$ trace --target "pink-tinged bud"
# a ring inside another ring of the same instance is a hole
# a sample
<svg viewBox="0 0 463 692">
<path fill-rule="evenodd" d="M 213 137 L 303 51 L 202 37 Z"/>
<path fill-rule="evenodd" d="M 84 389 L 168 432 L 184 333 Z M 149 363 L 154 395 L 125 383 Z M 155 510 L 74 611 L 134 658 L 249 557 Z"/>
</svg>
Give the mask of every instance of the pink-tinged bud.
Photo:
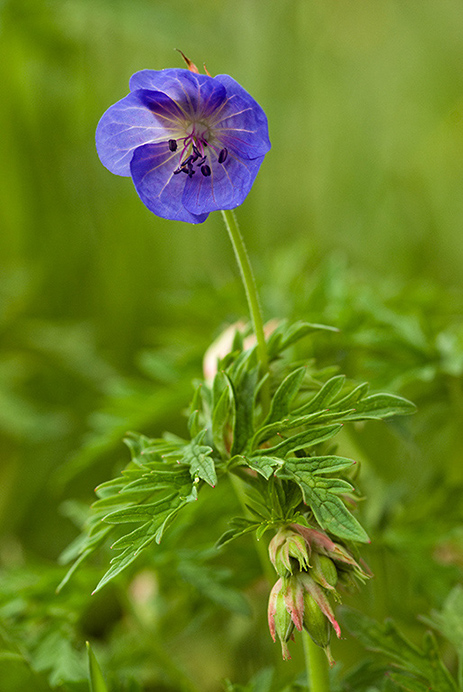
<svg viewBox="0 0 463 692">
<path fill-rule="evenodd" d="M 291 619 L 298 631 L 302 631 L 303 626 L 304 604 L 304 590 L 300 579 L 296 576 L 291 576 L 286 580 L 282 580 L 285 587 L 283 593 L 286 609 L 290 615 Z"/>
<path fill-rule="evenodd" d="M 268 611 L 268 618 L 269 628 L 273 641 L 276 641 L 277 634 L 282 647 L 283 660 L 291 659 L 287 643 L 292 637 L 294 626 L 291 616 L 287 610 L 285 601 L 283 580 L 279 579 L 275 584 L 270 593 Z"/>
<path fill-rule="evenodd" d="M 340 638 L 341 634 L 340 626 L 336 620 L 330 603 L 324 591 L 312 578 L 309 574 L 301 574 L 301 580 L 305 589 L 312 597 L 314 599 L 323 615 L 328 619 L 336 633 L 337 637 Z"/>
<path fill-rule="evenodd" d="M 314 553 L 318 553 L 327 557 L 333 561 L 345 566 L 344 569 L 351 569 L 354 577 L 363 582 L 372 576 L 371 572 L 365 564 L 361 566 L 347 549 L 341 545 L 333 541 L 323 532 L 297 524 L 292 524 L 291 527 L 301 535 Z"/>
<path fill-rule="evenodd" d="M 292 524 L 291 527 L 301 535 L 309 545 L 311 545 L 315 550 L 332 558 L 338 553 L 338 548 L 341 548 L 340 555 L 344 549 L 343 549 L 335 543 L 324 533 L 315 529 L 306 527 L 298 524 Z"/>
<path fill-rule="evenodd" d="M 269 543 L 269 557 L 277 573 L 282 577 L 288 576 L 288 574 L 293 574 L 294 566 L 294 561 L 298 561 L 298 571 L 308 570 L 309 564 L 308 546 L 303 537 L 290 529 L 285 528 L 278 531 Z"/>
</svg>

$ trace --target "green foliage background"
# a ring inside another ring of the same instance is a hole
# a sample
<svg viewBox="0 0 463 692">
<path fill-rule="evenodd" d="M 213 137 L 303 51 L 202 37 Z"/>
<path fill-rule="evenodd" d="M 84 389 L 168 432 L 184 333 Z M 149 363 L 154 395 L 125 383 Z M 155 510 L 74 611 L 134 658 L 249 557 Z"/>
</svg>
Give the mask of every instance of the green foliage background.
<svg viewBox="0 0 463 692">
<path fill-rule="evenodd" d="M 182 434 L 186 421 L 177 415 L 189 402 L 192 378 L 201 375 L 201 354 L 225 323 L 245 315 L 245 301 L 219 213 L 197 227 L 155 218 L 141 204 L 129 180 L 112 176 L 99 163 L 94 147 L 94 129 L 104 109 L 126 94 L 129 76 L 138 69 L 182 66 L 177 47 L 199 65 L 206 61 L 210 73 L 231 73 L 268 112 L 272 145 L 251 194 L 238 213 L 262 294 L 265 315 L 324 322 L 342 329 L 341 335 L 317 337 L 307 350 L 325 365 L 337 363 L 349 376 L 415 399 L 420 409 L 412 423 L 398 424 L 399 432 L 374 424 L 345 440 L 345 451 L 365 461 L 366 521 L 375 546 L 367 556 L 377 579 L 355 603 L 379 619 L 394 614 L 414 636 L 417 614 L 440 608 L 463 568 L 461 423 L 463 418 L 461 297 L 463 257 L 463 15 L 460 0 L 324 0 L 12 0 L 0 3 L 1 160 L 0 211 L 0 550 L 2 619 L 24 612 L 11 606 L 11 596 L 24 588 L 24 608 L 34 608 L 26 598 L 50 599 L 63 573 L 55 559 L 77 532 L 71 520 L 80 512 L 67 499 L 92 500 L 92 488 L 118 470 L 128 457 L 119 440 L 129 428 L 158 436 L 165 428 Z M 80 577 L 81 596 L 65 595 L 61 613 L 86 613 L 78 624 L 77 650 L 95 631 L 101 640 L 126 608 L 122 592 L 92 605 L 85 599 L 106 567 L 102 564 Z M 217 689 L 221 677 L 255 673 L 253 660 L 230 653 L 198 624 L 197 657 L 207 651 L 209 672 L 199 665 L 202 689 Z M 183 603 L 169 646 L 177 647 L 193 614 Z M 189 556 L 182 570 L 199 594 L 206 588 Z M 125 639 L 134 636 L 129 627 L 108 657 L 121 663 Z M 50 661 L 34 666 L 45 673 L 34 689 L 48 689 Z M 70 615 L 62 616 L 60 641 L 77 625 Z M 260 665 L 277 654 L 262 643 L 255 656 Z M 353 665 L 360 650 L 352 642 L 345 645 L 347 665 Z M 29 629 L 31 651 L 43 633 L 36 621 Z M 240 552 L 241 587 L 253 572 Z M 73 689 L 78 689 L 82 675 L 77 661 Z M 0 636 L 6 648 L 15 646 L 1 627 Z M 158 650 L 156 666 L 170 669 Z M 231 600 L 244 610 L 238 595 L 232 591 Z M 62 661 L 77 656 L 70 646 Z M 55 669 L 54 686 L 65 680 Z M 52 616 L 38 611 L 39 624 Z"/>
</svg>

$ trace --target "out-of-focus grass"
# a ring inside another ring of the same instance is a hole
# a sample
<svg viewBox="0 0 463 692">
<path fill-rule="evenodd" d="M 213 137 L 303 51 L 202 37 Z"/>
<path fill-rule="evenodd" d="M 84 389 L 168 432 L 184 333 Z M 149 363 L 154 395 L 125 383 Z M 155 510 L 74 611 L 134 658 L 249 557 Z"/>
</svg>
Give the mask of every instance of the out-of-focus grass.
<svg viewBox="0 0 463 692">
<path fill-rule="evenodd" d="M 171 417 L 189 398 L 189 378 L 200 371 L 200 351 L 224 321 L 245 313 L 245 304 L 219 213 L 197 227 L 155 218 L 140 202 L 129 179 L 114 177 L 100 165 L 94 147 L 94 130 L 103 110 L 127 93 L 129 76 L 138 69 L 182 66 L 178 47 L 199 65 L 204 61 L 211 73 L 231 73 L 261 104 L 268 114 L 272 146 L 250 195 L 238 213 L 264 295 L 267 318 L 277 309 L 308 303 L 284 292 L 297 290 L 294 265 L 309 273 L 336 251 L 363 277 L 419 286 L 423 294 L 432 283 L 459 291 L 463 261 L 463 16 L 460 0 L 323 0 L 48 0 L 4 0 L 0 7 L 0 149 L 2 178 L 0 188 L 0 337 L 0 517 L 6 537 L 0 548 L 0 560 L 20 562 L 22 546 L 53 559 L 69 538 L 70 527 L 57 521 L 57 506 L 63 497 L 89 493 L 93 484 L 105 479 L 114 462 L 114 434 L 127 423 L 157 434 L 162 428 L 176 426 Z M 57 481 L 56 470 L 76 452 L 90 426 L 95 433 L 65 478 L 74 478 L 70 488 Z M 169 349 L 170 366 L 143 351 L 153 345 Z M 337 321 L 336 310 L 326 305 L 327 319 Z M 100 413 L 88 421 L 88 414 L 102 406 Z M 202 309 L 191 310 L 196 297 Z M 90 463 L 101 454 L 97 469 Z M 78 469 L 91 469 L 84 478 Z"/>
</svg>

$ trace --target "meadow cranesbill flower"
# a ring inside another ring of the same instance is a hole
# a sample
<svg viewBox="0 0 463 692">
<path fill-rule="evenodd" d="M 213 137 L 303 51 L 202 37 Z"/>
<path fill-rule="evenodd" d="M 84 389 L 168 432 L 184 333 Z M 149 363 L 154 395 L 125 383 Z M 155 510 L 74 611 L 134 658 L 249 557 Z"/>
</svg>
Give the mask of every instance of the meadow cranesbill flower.
<svg viewBox="0 0 463 692">
<path fill-rule="evenodd" d="M 136 189 L 143 203 L 155 214 L 164 218 L 194 223 L 202 223 L 211 211 L 235 208 L 242 203 L 249 192 L 265 155 L 270 149 L 267 119 L 261 107 L 234 79 L 227 75 L 212 76 L 199 74 L 191 69 L 142 70 L 130 78 L 130 94 L 106 110 L 98 125 L 96 135 L 97 152 L 102 162 L 112 173 L 132 177 Z"/>
</svg>

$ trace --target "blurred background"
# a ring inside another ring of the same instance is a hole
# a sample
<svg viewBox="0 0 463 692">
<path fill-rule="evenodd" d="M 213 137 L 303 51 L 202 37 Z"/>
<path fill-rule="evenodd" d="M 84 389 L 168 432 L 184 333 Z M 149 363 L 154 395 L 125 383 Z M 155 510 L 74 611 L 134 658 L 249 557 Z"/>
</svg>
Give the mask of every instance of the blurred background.
<svg viewBox="0 0 463 692">
<path fill-rule="evenodd" d="M 421 463 L 402 468 L 399 454 L 392 469 L 384 460 L 384 483 L 395 481 L 399 472 L 414 489 L 439 470 L 460 483 L 461 457 L 456 441 L 462 413 L 461 377 L 461 280 L 463 261 L 463 14 L 460 0 L 323 0 L 3 0 L 0 5 L 0 149 L 1 173 L 0 196 L 0 564 L 7 570 L 35 561 L 53 563 L 77 530 L 64 514 L 68 498 L 92 499 L 93 488 L 129 457 L 120 441 L 127 428 L 158 435 L 165 428 L 181 433 L 178 412 L 189 402 L 192 378 L 201 375 L 201 354 L 222 327 L 246 314 L 246 304 L 220 214 L 213 214 L 200 227 L 155 218 L 139 201 L 130 179 L 113 176 L 100 164 L 95 151 L 94 132 L 101 113 L 127 93 L 130 74 L 145 68 L 184 67 L 176 47 L 212 74 L 229 73 L 252 94 L 268 114 L 272 146 L 252 190 L 238 215 L 261 290 L 265 316 L 312 319 L 342 327 L 346 336 L 311 355 L 334 356 L 348 374 L 417 398 L 425 385 L 429 413 L 414 423 L 425 444 Z M 451 401 L 460 422 L 447 428 Z M 429 438 L 431 416 L 440 438 Z M 389 344 L 389 355 L 381 361 L 381 347 Z M 445 400 L 438 413 L 432 407 Z"/>
</svg>

